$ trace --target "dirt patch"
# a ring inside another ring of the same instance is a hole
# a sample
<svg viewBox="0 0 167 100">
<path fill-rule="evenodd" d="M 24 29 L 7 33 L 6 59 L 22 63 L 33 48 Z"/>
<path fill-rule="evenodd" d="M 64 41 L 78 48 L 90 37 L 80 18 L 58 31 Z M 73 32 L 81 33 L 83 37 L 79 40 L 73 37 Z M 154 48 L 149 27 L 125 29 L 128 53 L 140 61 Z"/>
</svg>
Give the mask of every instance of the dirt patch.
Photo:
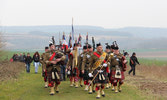
<svg viewBox="0 0 167 100">
<path fill-rule="evenodd" d="M 0 81 L 3 81 L 11 79 L 17 79 L 19 74 L 20 74 L 20 71 L 21 73 L 24 69 L 25 71 L 25 64 L 20 62 L 16 62 L 2 61 L 4 62 L 0 62 Z"/>
<path fill-rule="evenodd" d="M 125 81 L 129 84 L 134 85 L 144 92 L 147 93 L 154 95 L 154 96 L 159 98 L 163 98 L 167 99 L 167 82 L 164 81 L 167 80 L 167 75 L 166 70 L 167 72 L 167 66 L 145 66 L 143 65 L 138 68 L 137 69 L 137 74 L 136 76 L 128 75 L 126 71 L 126 76 L 127 76 Z"/>
<path fill-rule="evenodd" d="M 140 87 L 138 87 L 142 90 L 150 90 L 153 94 L 157 94 L 164 97 L 167 97 L 167 83 L 163 82 L 151 81 L 153 82 L 140 82 Z"/>
</svg>

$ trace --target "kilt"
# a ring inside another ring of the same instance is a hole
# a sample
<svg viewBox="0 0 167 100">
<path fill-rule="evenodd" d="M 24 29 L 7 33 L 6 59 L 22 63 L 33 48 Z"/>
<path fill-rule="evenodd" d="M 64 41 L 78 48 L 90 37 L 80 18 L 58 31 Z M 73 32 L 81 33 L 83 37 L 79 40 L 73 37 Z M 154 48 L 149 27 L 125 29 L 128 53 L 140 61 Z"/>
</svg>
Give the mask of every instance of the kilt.
<svg viewBox="0 0 167 100">
<path fill-rule="evenodd" d="M 103 83 L 101 84 L 107 83 L 108 79 L 107 73 L 106 70 L 101 70 L 104 72 L 99 72 L 99 73 L 96 77 L 94 81 L 94 83 Z M 95 69 L 93 72 L 93 77 L 97 74 L 99 70 Z"/>
<path fill-rule="evenodd" d="M 47 71 L 42 70 L 42 77 L 44 77 L 44 81 L 47 82 Z"/>
<path fill-rule="evenodd" d="M 112 70 L 110 73 L 110 79 L 111 81 L 116 80 L 124 80 L 125 78 L 124 73 L 121 69 L 121 78 L 115 78 L 116 70 Z"/>
<path fill-rule="evenodd" d="M 60 81 L 62 81 L 61 75 L 60 71 L 57 71 L 57 73 L 59 77 L 59 79 L 57 79 L 57 76 L 54 80 L 52 77 L 52 72 L 54 71 L 47 71 L 47 75 L 48 81 L 51 86 L 50 86 L 51 88 L 54 83 L 59 84 L 60 84 Z"/>
<path fill-rule="evenodd" d="M 75 76 L 79 77 L 79 71 L 77 67 L 76 67 L 71 70 L 70 71 L 70 75 L 68 76 L 72 77 L 76 77 Z"/>
</svg>

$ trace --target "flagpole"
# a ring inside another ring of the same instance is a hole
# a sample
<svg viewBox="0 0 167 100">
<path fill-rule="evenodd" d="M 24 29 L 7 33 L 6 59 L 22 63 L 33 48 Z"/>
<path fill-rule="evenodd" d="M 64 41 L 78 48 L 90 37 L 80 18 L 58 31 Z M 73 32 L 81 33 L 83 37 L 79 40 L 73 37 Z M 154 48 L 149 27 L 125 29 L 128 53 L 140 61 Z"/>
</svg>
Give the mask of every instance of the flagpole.
<svg viewBox="0 0 167 100">
<path fill-rule="evenodd" d="M 72 19 L 72 47 L 73 49 L 74 39 L 74 34 L 73 21 L 73 16 Z"/>
</svg>

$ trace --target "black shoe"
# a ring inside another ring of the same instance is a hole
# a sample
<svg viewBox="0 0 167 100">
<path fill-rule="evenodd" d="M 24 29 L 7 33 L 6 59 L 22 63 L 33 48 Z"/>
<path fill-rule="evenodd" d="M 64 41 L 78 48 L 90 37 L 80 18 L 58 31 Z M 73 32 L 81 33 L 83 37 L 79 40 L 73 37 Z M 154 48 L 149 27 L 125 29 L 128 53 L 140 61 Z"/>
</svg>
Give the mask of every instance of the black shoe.
<svg viewBox="0 0 167 100">
<path fill-rule="evenodd" d="M 83 87 L 83 85 L 79 85 L 82 87 Z"/>
<path fill-rule="evenodd" d="M 96 99 L 100 99 L 100 97 L 96 97 Z"/>
<path fill-rule="evenodd" d="M 59 93 L 59 91 L 56 91 L 56 93 Z"/>
<path fill-rule="evenodd" d="M 87 94 L 92 94 L 92 92 L 90 92 Z"/>
<path fill-rule="evenodd" d="M 101 96 L 105 97 L 105 94 L 104 94 Z"/>
<path fill-rule="evenodd" d="M 49 95 L 53 95 L 55 94 L 51 94 Z"/>
<path fill-rule="evenodd" d="M 93 93 L 95 93 L 95 90 L 93 90 Z"/>
</svg>

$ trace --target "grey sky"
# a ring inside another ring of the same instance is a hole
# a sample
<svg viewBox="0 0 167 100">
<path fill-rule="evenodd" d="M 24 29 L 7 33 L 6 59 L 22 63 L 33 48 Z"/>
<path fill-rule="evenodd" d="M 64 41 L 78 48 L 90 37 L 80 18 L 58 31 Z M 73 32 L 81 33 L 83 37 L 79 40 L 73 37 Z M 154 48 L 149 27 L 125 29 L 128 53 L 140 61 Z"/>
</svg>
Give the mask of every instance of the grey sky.
<svg viewBox="0 0 167 100">
<path fill-rule="evenodd" d="M 132 26 L 151 27 L 167 27 L 167 0 L 0 0 L 0 24 L 4 26 L 6 25 L 8 26 L 15 25 L 19 26 L 24 25 L 71 25 L 71 22 L 73 16 L 74 18 L 74 25 L 86 25 L 101 26 L 105 28 L 116 28 Z"/>
</svg>

